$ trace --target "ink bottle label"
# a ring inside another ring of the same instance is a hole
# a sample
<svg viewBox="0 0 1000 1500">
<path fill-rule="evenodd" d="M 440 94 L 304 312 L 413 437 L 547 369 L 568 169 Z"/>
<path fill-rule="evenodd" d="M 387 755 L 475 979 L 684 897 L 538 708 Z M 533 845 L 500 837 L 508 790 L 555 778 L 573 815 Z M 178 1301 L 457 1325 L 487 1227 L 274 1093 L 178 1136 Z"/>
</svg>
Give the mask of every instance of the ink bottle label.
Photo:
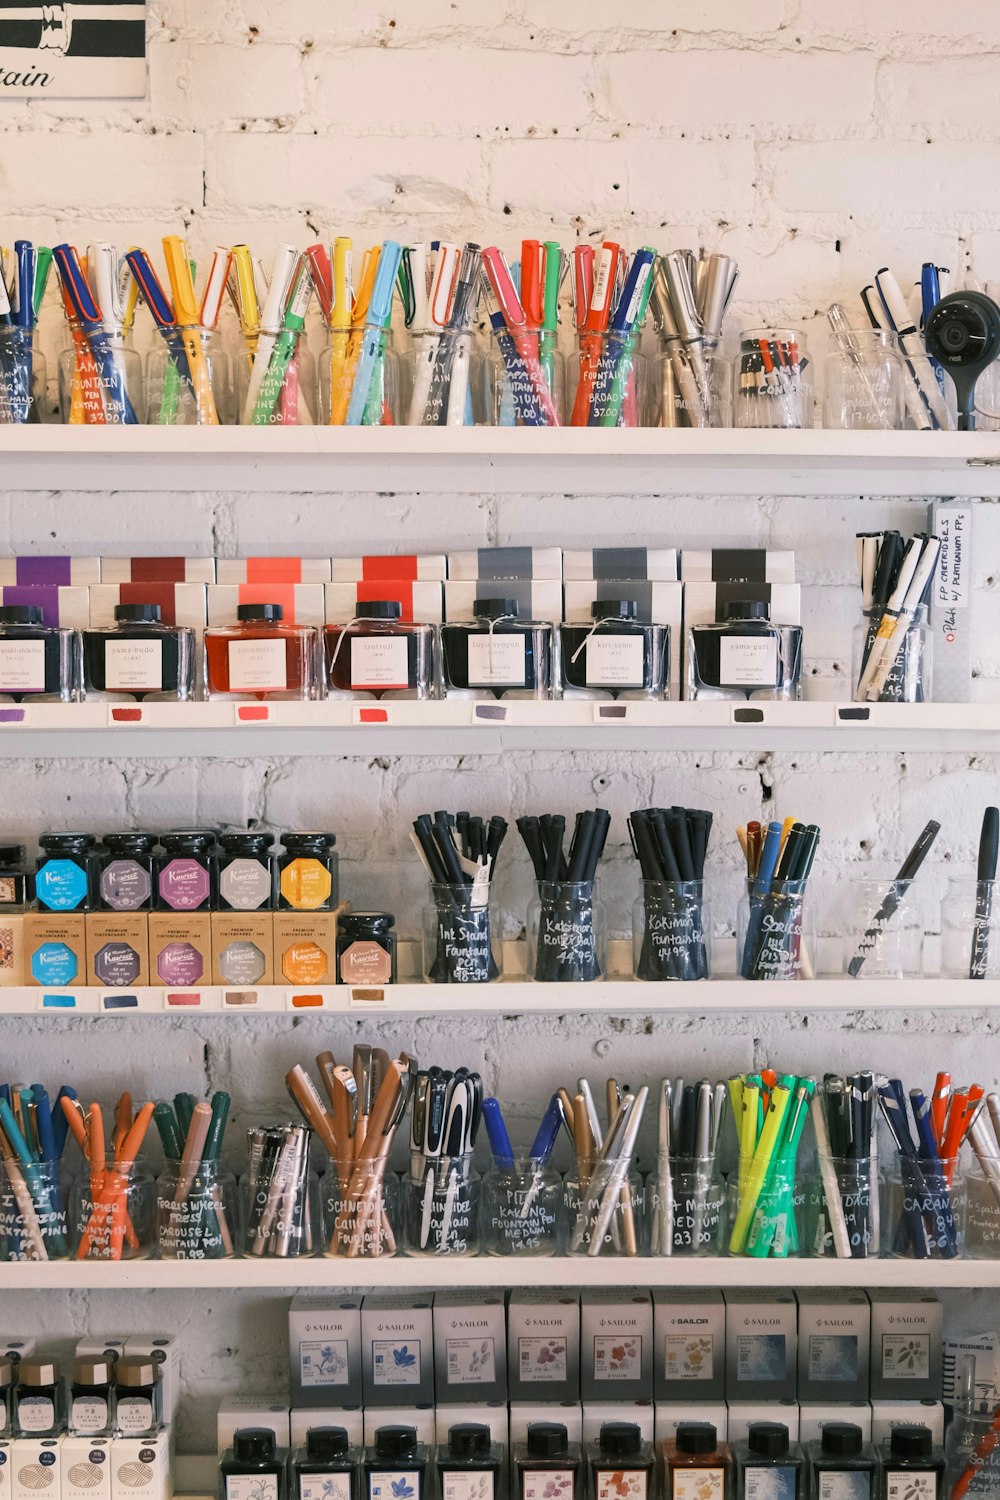
<svg viewBox="0 0 1000 1500">
<path fill-rule="evenodd" d="M 871 1491 L 871 1476 L 866 1470 L 822 1470 L 817 1472 L 817 1500 L 872 1500 Z"/>
<path fill-rule="evenodd" d="M 351 687 L 356 690 L 375 689 L 405 690 L 409 685 L 409 661 L 408 642 L 405 637 L 382 637 L 366 638 L 356 635 L 351 638 Z"/>
<path fill-rule="evenodd" d="M 422 1478 L 420 1471 L 391 1470 L 387 1471 L 371 1471 L 369 1475 L 369 1500 L 421 1500 Z"/>
<path fill-rule="evenodd" d="M 23 1433 L 45 1433 L 51 1431 L 55 1424 L 55 1409 L 53 1400 L 46 1396 L 22 1397 L 18 1403 L 17 1414 L 18 1424 Z"/>
<path fill-rule="evenodd" d="M 329 967 L 327 955 L 321 947 L 309 940 L 291 944 L 284 952 L 281 959 L 281 968 L 284 975 L 290 982 L 297 984 L 321 983 L 329 979 Z"/>
<path fill-rule="evenodd" d="M 482 1383 L 493 1384 L 496 1380 L 494 1343 L 492 1339 L 464 1338 L 451 1338 L 446 1340 L 446 1357 L 449 1383 L 470 1384 Z"/>
<path fill-rule="evenodd" d="M 119 1397 L 116 1409 L 116 1425 L 124 1436 L 137 1436 L 148 1432 L 154 1427 L 154 1416 L 151 1402 L 143 1397 Z"/>
<path fill-rule="evenodd" d="M 518 1355 L 520 1378 L 526 1381 L 545 1383 L 562 1382 L 567 1379 L 567 1339 L 558 1336 L 538 1337 L 531 1336 L 518 1338 Z"/>
<path fill-rule="evenodd" d="M 722 683 L 740 686 L 751 686 L 757 684 L 772 684 L 778 680 L 778 645 L 776 637 L 728 635 L 720 638 L 720 677 Z"/>
<path fill-rule="evenodd" d="M 596 633 L 588 638 L 585 649 L 586 661 L 586 681 L 588 686 L 642 687 L 644 674 L 644 639 L 640 636 L 631 636 L 617 633 L 604 635 Z"/>
<path fill-rule="evenodd" d="M 41 641 L 25 641 L 9 640 L 0 642 L 0 692 L 45 692 L 45 643 Z"/>
<path fill-rule="evenodd" d="M 276 1474 L 270 1473 L 226 1475 L 225 1483 L 226 1500 L 278 1500 L 278 1479 Z"/>
<path fill-rule="evenodd" d="M 196 984 L 201 980 L 204 972 L 204 962 L 198 950 L 191 943 L 175 941 L 167 944 L 160 952 L 156 960 L 157 973 L 164 983 L 184 987 Z"/>
<path fill-rule="evenodd" d="M 646 1470 L 622 1470 L 602 1469 L 595 1472 L 594 1500 L 647 1500 L 648 1492 L 648 1474 Z"/>
<path fill-rule="evenodd" d="M 392 967 L 391 955 L 379 944 L 373 941 L 359 941 L 352 943 L 340 956 L 340 979 L 345 984 L 389 983 L 391 979 Z"/>
<path fill-rule="evenodd" d="M 902 1333 L 898 1334 L 882 1334 L 882 1372 L 884 1377 L 896 1380 L 926 1380 L 929 1375 L 929 1338 L 927 1334 Z"/>
<path fill-rule="evenodd" d="M 149 899 L 151 894 L 151 880 L 149 872 L 134 860 L 112 860 L 100 874 L 100 896 L 111 909 L 121 911 L 139 910 Z"/>
<path fill-rule="evenodd" d="M 85 900 L 87 895 L 87 879 L 85 871 L 71 860 L 49 859 L 36 874 L 36 895 L 40 904 L 53 911 L 72 911 Z"/>
<path fill-rule="evenodd" d="M 208 871 L 194 859 L 179 858 L 170 861 L 161 871 L 159 881 L 161 898 L 174 910 L 192 910 L 200 906 L 208 897 L 210 888 Z"/>
<path fill-rule="evenodd" d="M 673 1487 L 672 1500 L 724 1500 L 725 1492 L 725 1469 L 713 1467 L 676 1467 L 672 1473 L 672 1483 Z"/>
<path fill-rule="evenodd" d="M 347 1385 L 349 1381 L 348 1340 L 332 1340 L 306 1341 L 300 1343 L 300 1382 L 303 1387 L 327 1387 Z"/>
<path fill-rule="evenodd" d="M 495 1476 L 490 1470 L 444 1470 L 441 1474 L 441 1500 L 495 1500 Z"/>
<path fill-rule="evenodd" d="M 373 1340 L 372 1348 L 374 1385 L 379 1386 L 400 1386 L 419 1385 L 421 1378 L 421 1353 L 419 1340 L 411 1343 L 400 1344 L 395 1340 Z"/>
<path fill-rule="evenodd" d="M 94 959 L 94 972 L 101 984 L 111 987 L 122 987 L 135 984 L 141 972 L 141 964 L 139 956 L 127 942 L 109 942 L 101 947 Z"/>
<path fill-rule="evenodd" d="M 231 943 L 223 950 L 219 957 L 219 971 L 225 982 L 235 984 L 255 984 L 260 982 L 266 970 L 265 958 L 260 949 L 253 943 L 247 940 L 239 940 Z"/>
<path fill-rule="evenodd" d="M 571 1500 L 574 1492 L 574 1471 L 570 1469 L 563 1470 L 552 1468 L 537 1470 L 523 1468 L 521 1472 L 521 1500 Z"/>
<path fill-rule="evenodd" d="M 146 640 L 133 639 L 117 641 L 108 639 L 105 643 L 105 686 L 107 691 L 163 691 L 162 640 L 153 638 Z"/>
<path fill-rule="evenodd" d="M 306 857 L 293 859 L 281 872 L 280 887 L 283 898 L 294 908 L 306 910 L 317 909 L 329 900 L 332 890 L 332 877 L 330 871 L 316 859 Z"/>
<path fill-rule="evenodd" d="M 284 637 L 277 640 L 251 640 L 242 642 L 230 641 L 228 647 L 229 691 L 284 691 L 287 687 L 286 644 Z"/>
<path fill-rule="evenodd" d="M 797 1471 L 794 1466 L 774 1465 L 746 1467 L 744 1471 L 744 1500 L 795 1500 L 796 1492 Z"/>
<path fill-rule="evenodd" d="M 269 868 L 256 859 L 238 858 L 231 861 L 221 872 L 219 879 L 219 893 L 231 907 L 238 910 L 256 910 L 269 901 L 271 893 L 271 880 Z"/>
<path fill-rule="evenodd" d="M 638 1336 L 597 1335 L 594 1339 L 594 1374 L 596 1380 L 612 1382 L 619 1381 L 635 1381 L 641 1379 L 642 1338 Z"/>
<path fill-rule="evenodd" d="M 472 687 L 500 684 L 512 687 L 524 687 L 526 682 L 525 649 L 524 634 L 495 633 L 468 636 L 468 685 Z"/>
<path fill-rule="evenodd" d="M 936 1500 L 938 1484 L 938 1476 L 936 1471 L 908 1469 L 897 1471 L 886 1469 L 886 1492 L 887 1500 Z"/>
<path fill-rule="evenodd" d="M 667 1378 L 675 1380 L 694 1381 L 711 1380 L 713 1375 L 713 1341 L 711 1336 L 669 1335 L 665 1336 L 665 1366 Z"/>
<path fill-rule="evenodd" d="M 858 1377 L 858 1340 L 856 1335 L 831 1335 L 813 1335 L 810 1341 L 809 1356 L 809 1374 L 811 1379 L 834 1382 L 838 1381 L 853 1382 Z"/>
<path fill-rule="evenodd" d="M 336 1472 L 324 1473 L 303 1473 L 299 1475 L 299 1485 L 298 1500 L 353 1500 L 350 1472 Z"/>
<path fill-rule="evenodd" d="M 69 1423 L 70 1429 L 74 1434 L 82 1436 L 103 1434 L 108 1428 L 108 1403 L 102 1398 L 89 1395 L 74 1398 L 72 1402 Z"/>
</svg>

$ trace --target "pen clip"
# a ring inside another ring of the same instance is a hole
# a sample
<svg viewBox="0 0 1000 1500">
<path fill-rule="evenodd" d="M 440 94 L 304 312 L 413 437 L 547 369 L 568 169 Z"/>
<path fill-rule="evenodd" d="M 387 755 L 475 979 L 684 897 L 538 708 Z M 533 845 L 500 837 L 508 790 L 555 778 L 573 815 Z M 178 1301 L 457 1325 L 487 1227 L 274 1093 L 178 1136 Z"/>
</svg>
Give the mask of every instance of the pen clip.
<svg viewBox="0 0 1000 1500">
<path fill-rule="evenodd" d="M 486 247 L 481 252 L 485 272 L 506 326 L 511 332 L 523 330 L 526 324 L 525 314 L 506 260 L 499 247 Z"/>
<path fill-rule="evenodd" d="M 521 250 L 521 301 L 528 327 L 540 328 L 543 320 L 542 247 L 538 240 L 523 240 Z"/>
<path fill-rule="evenodd" d="M 89 280 L 95 295 L 105 330 L 110 333 L 119 333 L 124 319 L 124 304 L 119 292 L 119 258 L 115 246 L 108 242 L 101 242 L 88 247 Z"/>
<path fill-rule="evenodd" d="M 459 269 L 460 253 L 458 245 L 450 242 L 441 242 L 438 251 L 432 285 L 427 307 L 427 324 L 439 330 L 446 326 L 448 319 L 454 289 Z"/>
<path fill-rule="evenodd" d="M 141 295 L 156 323 L 162 327 L 174 326 L 175 322 L 172 306 L 163 288 L 147 253 L 141 249 L 133 249 L 128 252 L 125 259 Z"/>
<path fill-rule="evenodd" d="M 100 322 L 101 315 L 83 271 L 76 248 L 68 244 L 53 247 L 53 254 L 65 296 L 75 315 L 82 323 L 92 325 Z"/>
<path fill-rule="evenodd" d="M 176 322 L 180 326 L 193 327 L 198 321 L 199 311 L 194 289 L 189 256 L 185 239 L 177 234 L 163 237 L 163 248 L 172 295 Z"/>
<path fill-rule="evenodd" d="M 200 308 L 199 321 L 202 328 L 208 331 L 213 331 L 217 329 L 221 312 L 222 302 L 232 262 L 232 252 L 228 247 L 216 246 L 213 252 L 213 256 Z"/>
</svg>

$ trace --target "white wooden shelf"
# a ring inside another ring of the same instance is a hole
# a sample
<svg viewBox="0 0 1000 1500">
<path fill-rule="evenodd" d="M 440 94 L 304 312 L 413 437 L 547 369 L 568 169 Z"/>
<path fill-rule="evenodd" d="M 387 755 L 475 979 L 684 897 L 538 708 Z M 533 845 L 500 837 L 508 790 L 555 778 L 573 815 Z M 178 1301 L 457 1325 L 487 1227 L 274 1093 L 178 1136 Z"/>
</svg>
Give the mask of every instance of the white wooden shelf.
<svg viewBox="0 0 1000 1500">
<path fill-rule="evenodd" d="M 0 427 L 0 462 L 7 490 L 256 491 L 327 493 L 359 490 L 394 491 L 688 495 L 694 493 L 810 496 L 849 494 L 997 496 L 1000 486 L 1000 433 L 961 433 L 706 430 L 698 431 L 551 429 L 288 428 L 98 427 L 46 425 Z"/>
<path fill-rule="evenodd" d="M 1000 704 L 857 705 L 848 703 L 614 702 L 609 701 L 509 702 L 448 700 L 437 702 L 355 702 L 340 700 L 310 703 L 205 702 L 138 704 L 0 704 L 0 756 L 40 757 L 313 755 L 498 753 L 507 750 L 634 749 L 850 751 L 902 752 L 918 750 L 1000 748 Z"/>
</svg>

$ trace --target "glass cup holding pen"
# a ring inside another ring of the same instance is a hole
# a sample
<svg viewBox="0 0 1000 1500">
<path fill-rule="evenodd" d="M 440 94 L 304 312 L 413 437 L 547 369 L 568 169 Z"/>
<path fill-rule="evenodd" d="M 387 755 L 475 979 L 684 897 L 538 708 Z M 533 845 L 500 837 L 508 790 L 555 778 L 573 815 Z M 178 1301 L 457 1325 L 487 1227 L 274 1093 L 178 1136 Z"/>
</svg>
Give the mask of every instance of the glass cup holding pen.
<svg viewBox="0 0 1000 1500">
<path fill-rule="evenodd" d="M 502 251 L 496 247 L 487 247 L 480 252 L 485 276 L 482 286 L 487 312 L 503 372 L 503 380 L 490 379 L 491 365 L 487 362 L 487 412 L 498 425 L 557 426 L 562 424 L 560 380 L 562 368 L 553 339 L 544 340 L 542 328 L 531 326 Z"/>
<path fill-rule="evenodd" d="M 12 326 L 0 326 L 0 425 L 38 422 L 45 397 L 47 384 L 46 362 L 43 355 L 33 347 L 33 331 L 30 327 Z"/>
<path fill-rule="evenodd" d="M 232 1174 L 221 1170 L 218 1160 L 231 1102 L 229 1094 L 218 1090 L 210 1102 L 194 1100 L 190 1094 L 177 1094 L 172 1105 L 164 1100 L 154 1105 L 153 1116 L 167 1160 L 157 1182 L 157 1240 L 159 1257 L 166 1259 L 221 1259 L 235 1255 L 234 1235 L 237 1228 L 236 1182 Z"/>
<path fill-rule="evenodd" d="M 862 620 L 854 633 L 853 648 L 854 701 L 902 703 L 921 702 L 931 700 L 932 636 L 926 614 L 940 551 L 940 539 L 920 534 L 905 542 L 899 532 L 890 530 L 882 533 L 860 534 L 856 538 L 859 575 L 862 587 Z"/>
<path fill-rule="evenodd" d="M 114 245 L 101 244 L 90 247 L 88 262 L 97 297 L 85 275 L 76 249 L 67 243 L 53 248 L 72 345 L 59 356 L 60 405 L 63 421 L 73 424 L 134 424 L 142 420 L 142 363 L 136 351 L 126 346 L 123 331 L 124 311 L 118 289 L 118 256 Z"/>
<path fill-rule="evenodd" d="M 414 821 L 412 839 L 430 880 L 431 903 L 423 909 L 423 969 L 425 982 L 439 984 L 488 983 L 501 977 L 503 958 L 492 884 L 498 855 L 508 827 L 505 820 L 496 816 L 488 821 L 461 811 L 454 816 L 440 811 L 433 816 L 422 814 Z"/>
<path fill-rule="evenodd" d="M 418 317 L 418 304 L 426 304 L 426 326 L 414 324 L 412 329 L 415 355 L 412 390 L 409 403 L 408 426 L 474 426 L 471 374 L 475 355 L 473 325 L 477 308 L 480 274 L 480 246 L 470 242 L 460 251 L 457 245 L 442 243 L 438 248 L 432 284 L 426 298 L 414 289 L 408 311 Z M 423 245 L 405 247 L 402 264 L 411 284 L 425 277 L 426 249 Z"/>
<path fill-rule="evenodd" d="M 739 428 L 813 428 L 813 395 L 812 372 L 803 335 L 797 330 L 786 328 L 756 328 L 741 333 L 739 352 L 734 369 L 734 425 Z"/>
<path fill-rule="evenodd" d="M 837 347 L 825 358 L 824 370 L 823 426 L 829 429 L 864 430 L 902 430 L 905 418 L 904 387 L 904 366 L 895 334 L 890 331 L 853 328 L 843 306 L 834 302 L 826 312 Z"/>
<path fill-rule="evenodd" d="M 462 1068 L 452 1074 L 435 1068 L 417 1074 L 411 1104 L 410 1139 L 410 1168 L 401 1186 L 402 1219 L 405 1250 L 409 1256 L 448 1255 L 470 1256 L 479 1253 L 481 1181 L 473 1166 L 473 1155 L 481 1110 L 482 1082 L 479 1075 Z"/>
<path fill-rule="evenodd" d="M 737 916 L 737 948 L 742 978 L 754 980 L 796 980 L 814 977 L 813 955 L 816 951 L 815 935 L 805 904 L 807 886 L 820 836 L 819 826 L 792 822 L 785 839 L 782 823 L 771 822 L 761 843 L 755 869 L 748 877 L 746 894 L 741 900 Z"/>
<path fill-rule="evenodd" d="M 675 251 L 657 259 L 651 305 L 660 344 L 657 366 L 658 425 L 667 428 L 715 428 L 732 426 L 732 373 L 729 362 L 719 351 L 723 319 L 738 276 L 738 265 L 727 256 L 715 253 L 697 262 L 691 252 Z"/>
<path fill-rule="evenodd" d="M 622 1098 L 602 1140 L 595 1130 L 596 1110 L 593 1123 L 588 1123 L 589 1110 L 575 1112 L 574 1137 L 577 1155 L 577 1172 L 566 1176 L 564 1189 L 568 1226 L 568 1253 L 572 1256 L 624 1255 L 631 1258 L 639 1254 L 645 1242 L 644 1229 L 646 1201 L 642 1178 L 634 1164 L 636 1141 L 648 1098 L 648 1087 L 642 1086 L 635 1094 L 627 1093 Z"/>
<path fill-rule="evenodd" d="M 371 1258 L 396 1254 L 399 1205 L 399 1187 L 393 1173 L 387 1173 L 388 1153 L 363 1148 L 359 1156 L 329 1157 L 321 1183 L 322 1208 L 328 1240 L 325 1254 L 330 1257 Z"/>
<path fill-rule="evenodd" d="M 729 1254 L 761 1258 L 783 1258 L 810 1252 L 800 1235 L 799 1222 L 807 1197 L 798 1162 L 798 1152 L 816 1085 L 815 1079 L 786 1074 L 775 1080 L 766 1110 L 761 1112 L 762 1091 L 760 1075 L 751 1075 L 743 1080 L 738 1174 L 729 1180 Z"/>
<path fill-rule="evenodd" d="M 960 1163 L 961 1145 L 974 1121 L 983 1090 L 953 1090 L 940 1110 L 937 1083 L 931 1100 L 919 1089 L 910 1089 L 908 1097 L 899 1079 L 878 1079 L 877 1086 L 881 1112 L 896 1151 L 886 1170 L 882 1186 L 881 1207 L 882 1255 L 920 1259 L 953 1259 L 963 1254 L 967 1200 L 964 1172 Z M 907 1103 L 913 1120 L 914 1134 L 907 1123 Z"/>
<path fill-rule="evenodd" d="M 167 236 L 162 240 L 173 301 L 167 299 L 148 255 L 141 249 L 130 250 L 125 258 L 161 337 L 161 343 L 145 357 L 145 395 L 148 421 L 158 425 L 215 425 L 232 420 L 229 360 L 222 347 L 217 325 L 232 257 L 227 247 L 216 248 L 200 307 L 195 296 L 192 267 L 184 240 L 177 236 Z"/>
<path fill-rule="evenodd" d="M 403 246 L 394 240 L 385 240 L 379 248 L 366 255 L 355 299 L 353 318 L 349 323 L 338 316 L 331 328 L 330 348 L 323 362 L 321 396 L 325 420 L 331 425 L 392 425 L 396 420 L 400 394 L 399 366 L 392 345 L 390 326 L 395 285 L 403 257 Z"/>
<path fill-rule="evenodd" d="M 483 1101 L 483 1118 L 492 1156 L 492 1166 L 484 1178 L 482 1221 L 483 1249 L 489 1255 L 543 1257 L 563 1252 L 564 1204 L 562 1176 L 547 1164 L 564 1121 L 563 1105 L 557 1093 L 552 1098 L 530 1149 L 521 1155 L 513 1151 L 498 1101 L 492 1097 Z"/>
<path fill-rule="evenodd" d="M 312 1131 L 303 1125 L 283 1123 L 272 1126 L 250 1128 L 247 1133 L 249 1154 L 248 1171 L 240 1180 L 240 1242 L 243 1255 L 251 1257 L 290 1258 L 315 1255 L 320 1247 L 319 1181 L 310 1167 Z"/>
<path fill-rule="evenodd" d="M 642 874 L 642 894 L 633 905 L 633 971 L 635 978 L 646 981 L 703 979 L 709 977 L 710 910 L 704 898 L 704 863 L 712 815 L 697 809 L 637 809 L 627 822 Z"/>
<path fill-rule="evenodd" d="M 929 819 L 894 878 L 888 881 L 868 880 L 856 882 L 859 893 L 848 928 L 848 942 L 845 951 L 846 971 L 851 978 L 866 977 L 904 978 L 921 974 L 924 925 L 923 917 L 911 894 L 911 886 L 940 830 L 940 823 Z"/>
<path fill-rule="evenodd" d="M 516 823 L 534 864 L 537 879 L 536 890 L 527 911 L 528 978 L 541 982 L 588 982 L 602 979 L 606 973 L 606 911 L 600 898 L 596 872 L 610 825 L 610 813 L 598 809 L 578 814 L 568 858 L 562 853 L 566 819 L 559 815 L 519 818 Z"/>
<path fill-rule="evenodd" d="M 53 1138 L 51 1113 L 46 1092 L 37 1084 L 31 1091 L 37 1140 L 29 1142 L 17 1121 L 10 1102 L 0 1096 L 0 1143 L 4 1147 L 0 1158 L 0 1261 L 38 1261 L 64 1259 L 69 1255 L 69 1241 L 59 1152 Z M 40 1110 L 45 1112 L 45 1123 L 39 1124 Z"/>
</svg>

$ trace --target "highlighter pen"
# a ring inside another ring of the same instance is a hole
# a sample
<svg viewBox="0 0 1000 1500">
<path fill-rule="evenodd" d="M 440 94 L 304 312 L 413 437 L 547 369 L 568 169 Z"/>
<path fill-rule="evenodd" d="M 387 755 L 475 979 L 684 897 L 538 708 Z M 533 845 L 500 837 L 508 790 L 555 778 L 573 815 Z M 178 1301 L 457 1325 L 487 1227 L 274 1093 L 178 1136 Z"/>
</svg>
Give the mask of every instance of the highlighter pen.
<svg viewBox="0 0 1000 1500">
<path fill-rule="evenodd" d="M 402 254 L 402 245 L 396 241 L 386 240 L 381 246 L 370 296 L 365 313 L 365 327 L 344 425 L 380 425 L 382 414 L 382 384 L 381 373 L 396 281 Z"/>
</svg>

